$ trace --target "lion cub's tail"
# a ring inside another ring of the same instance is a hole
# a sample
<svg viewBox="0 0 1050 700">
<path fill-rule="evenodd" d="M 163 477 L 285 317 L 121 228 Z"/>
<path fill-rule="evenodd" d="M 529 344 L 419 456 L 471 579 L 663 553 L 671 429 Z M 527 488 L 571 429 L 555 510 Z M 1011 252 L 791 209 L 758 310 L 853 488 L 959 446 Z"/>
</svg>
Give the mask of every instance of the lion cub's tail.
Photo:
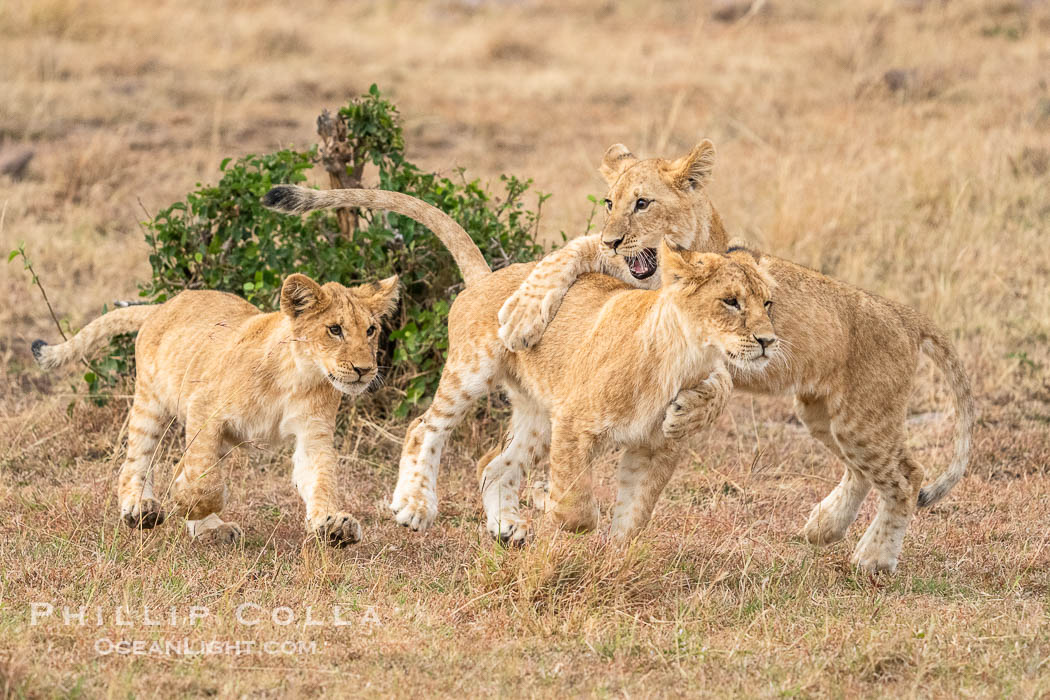
<svg viewBox="0 0 1050 700">
<path fill-rule="evenodd" d="M 975 406 L 969 379 L 955 350 L 949 339 L 930 322 L 926 322 L 921 338 L 921 348 L 940 369 L 952 389 L 956 411 L 955 449 L 952 461 L 947 469 L 931 484 L 921 489 L 918 500 L 919 507 L 930 506 L 945 496 L 963 476 L 969 463 L 975 417 Z"/>
<path fill-rule="evenodd" d="M 279 185 L 272 188 L 263 198 L 263 205 L 272 210 L 288 213 L 305 213 L 314 210 L 347 207 L 362 207 L 390 211 L 411 218 L 431 230 L 451 253 L 467 285 L 490 273 L 490 269 L 480 250 L 464 229 L 443 211 L 419 199 L 402 193 L 372 189 L 352 189 L 318 190 L 292 185 Z"/>
<path fill-rule="evenodd" d="M 39 339 L 32 343 L 32 352 L 37 362 L 45 369 L 52 369 L 82 358 L 86 358 L 114 336 L 137 331 L 156 309 L 159 305 L 143 305 L 116 309 L 92 321 L 71 339 L 60 344 L 50 345 Z"/>
</svg>

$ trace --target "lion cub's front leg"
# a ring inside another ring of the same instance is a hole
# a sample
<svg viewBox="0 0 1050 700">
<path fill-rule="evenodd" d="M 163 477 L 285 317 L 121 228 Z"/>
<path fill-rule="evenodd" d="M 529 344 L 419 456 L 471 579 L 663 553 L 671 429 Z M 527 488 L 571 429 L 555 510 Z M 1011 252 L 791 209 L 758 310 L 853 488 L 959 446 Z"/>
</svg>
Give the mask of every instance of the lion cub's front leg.
<svg viewBox="0 0 1050 700">
<path fill-rule="evenodd" d="M 562 248 L 552 252 L 541 260 L 522 284 L 503 304 L 498 314 L 500 326 L 498 334 L 500 339 L 508 349 L 515 352 L 535 345 L 540 339 L 557 312 L 563 299 L 569 288 L 581 274 L 590 271 L 600 271 L 602 263 L 600 247 L 600 236 L 592 235 L 575 239 Z"/>
<path fill-rule="evenodd" d="M 340 547 L 359 542 L 363 536 L 359 522 L 351 514 L 338 509 L 338 491 L 336 475 L 337 456 L 332 446 L 332 431 L 319 430 L 314 434 L 298 435 L 296 449 L 293 455 L 293 481 L 304 502 L 306 509 L 306 529 L 328 545 Z"/>
<path fill-rule="evenodd" d="M 711 425 L 724 410 L 732 390 L 732 378 L 725 366 L 720 364 L 708 377 L 696 387 L 680 390 L 666 410 L 662 428 L 664 435 L 669 439 L 679 439 L 704 429 Z"/>
</svg>

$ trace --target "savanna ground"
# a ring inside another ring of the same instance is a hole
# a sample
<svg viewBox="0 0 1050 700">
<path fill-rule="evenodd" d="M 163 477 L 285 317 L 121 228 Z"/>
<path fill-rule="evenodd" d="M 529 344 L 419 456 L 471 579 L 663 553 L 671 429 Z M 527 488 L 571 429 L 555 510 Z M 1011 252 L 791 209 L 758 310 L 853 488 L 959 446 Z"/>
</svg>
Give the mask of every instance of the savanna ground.
<svg viewBox="0 0 1050 700">
<path fill-rule="evenodd" d="M 706 135 L 720 148 L 712 197 L 733 233 L 769 250 L 923 309 L 952 334 L 973 379 L 981 413 L 970 474 L 944 502 L 914 520 L 896 576 L 874 579 L 852 571 L 848 555 L 874 510 L 869 501 L 846 542 L 817 551 L 794 538 L 808 511 L 838 480 L 838 468 L 792 416 L 790 399 L 738 397 L 672 482 L 646 535 L 624 555 L 595 536 L 544 537 L 520 551 L 505 551 L 485 537 L 472 461 L 497 440 L 500 417 L 467 422 L 443 462 L 440 520 L 424 536 L 399 529 L 386 514 L 404 422 L 376 420 L 368 403 L 347 404 L 340 442 L 348 503 L 365 526 L 365 542 L 346 550 L 324 550 L 301 532 L 301 505 L 290 484 L 289 451 L 253 450 L 231 464 L 231 513 L 248 531 L 244 545 L 231 551 L 193 546 L 177 521 L 143 534 L 119 523 L 114 493 L 129 399 L 122 395 L 101 408 L 84 398 L 77 373 L 44 376 L 31 362 L 29 340 L 56 336 L 38 292 L 16 262 L 0 268 L 0 689 L 17 696 L 392 694 L 843 696 L 1038 696 L 1050 693 L 1050 406 L 1046 229 L 1050 219 L 1050 6 L 1025 0 L 769 2 L 741 14 L 733 3 L 432 2 L 428 3 L 16 1 L 0 4 L 0 136 L 4 150 L 30 146 L 36 155 L 21 179 L 0 176 L 3 250 L 24 241 L 59 315 L 78 327 L 150 275 L 139 220 L 180 197 L 199 181 L 213 182 L 222 157 L 314 142 L 313 118 L 377 82 L 402 109 L 410 158 L 443 173 L 459 165 L 483 179 L 514 171 L 551 193 L 541 226 L 548 237 L 582 232 L 591 207 L 587 194 L 605 194 L 595 167 L 608 144 L 623 141 L 641 155 L 678 155 Z M 944 386 L 925 364 L 912 405 L 911 445 L 933 474 L 948 462 L 953 415 Z M 98 639 L 306 642 L 316 653 L 154 657 L 96 653 Z M 233 612 L 244 602 L 294 611 L 293 625 L 239 625 Z M 61 606 L 90 608 L 85 626 L 63 624 Z M 32 601 L 55 604 L 53 617 L 30 625 Z M 169 439 L 159 460 L 173 465 L 182 443 Z M 603 460 L 601 498 L 611 497 L 610 457 Z M 185 620 L 194 604 L 212 613 L 194 625 Z M 130 609 L 131 627 L 117 624 L 120 606 Z M 144 606 L 166 625 L 144 625 Z M 307 605 L 322 625 L 303 626 Z M 336 604 L 349 626 L 331 624 Z"/>
</svg>

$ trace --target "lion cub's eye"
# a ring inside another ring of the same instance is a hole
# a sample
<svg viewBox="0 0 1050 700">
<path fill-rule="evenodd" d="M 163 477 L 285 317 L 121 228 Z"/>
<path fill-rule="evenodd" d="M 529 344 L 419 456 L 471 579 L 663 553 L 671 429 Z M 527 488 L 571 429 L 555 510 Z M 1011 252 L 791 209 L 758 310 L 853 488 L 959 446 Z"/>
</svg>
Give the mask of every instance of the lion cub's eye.
<svg viewBox="0 0 1050 700">
<path fill-rule="evenodd" d="M 335 337 L 340 338 L 343 336 L 343 332 L 341 326 L 337 324 L 338 325 L 332 325 L 328 327 L 328 330 L 331 335 Z"/>
<path fill-rule="evenodd" d="M 739 310 L 739 304 L 737 298 L 725 298 L 721 300 L 726 306 L 730 308 Z"/>
<path fill-rule="evenodd" d="M 605 199 L 604 200 L 604 204 L 607 210 L 607 211 L 611 212 L 613 204 L 612 200 L 607 198 Z"/>
<path fill-rule="evenodd" d="M 636 199 L 635 211 L 641 211 L 646 210 L 652 201 L 642 198 Z"/>
<path fill-rule="evenodd" d="M 374 324 L 369 326 L 366 330 L 366 336 L 368 337 L 372 337 L 375 333 L 377 329 L 376 324 L 375 326 Z"/>
</svg>

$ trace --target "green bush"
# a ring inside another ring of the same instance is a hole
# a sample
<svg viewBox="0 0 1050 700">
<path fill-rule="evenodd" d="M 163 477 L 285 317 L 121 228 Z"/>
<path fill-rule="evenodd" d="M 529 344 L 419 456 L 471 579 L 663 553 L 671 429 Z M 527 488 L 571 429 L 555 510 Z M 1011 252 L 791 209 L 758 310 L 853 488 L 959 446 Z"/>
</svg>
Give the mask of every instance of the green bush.
<svg viewBox="0 0 1050 700">
<path fill-rule="evenodd" d="M 377 187 L 413 195 L 442 209 L 464 226 L 494 268 L 537 258 L 543 252 L 535 237 L 541 206 L 548 195 L 539 194 L 535 209 L 524 205 L 531 181 L 503 174 L 499 191 L 491 192 L 458 169 L 452 178 L 425 172 L 405 159 L 403 136 L 396 109 L 373 85 L 369 93 L 352 101 L 335 116 L 340 143 L 326 142 L 307 151 L 282 150 L 272 154 L 222 161 L 220 181 L 215 186 L 202 186 L 146 222 L 146 239 L 151 249 L 152 280 L 141 286 L 141 296 L 158 303 L 185 289 L 214 289 L 238 293 L 264 310 L 276 309 L 282 278 L 296 271 L 320 280 L 354 284 L 399 273 L 403 284 L 400 314 L 393 317 L 385 354 L 389 383 L 402 393 L 398 415 L 435 390 L 447 347 L 447 315 L 450 302 L 463 282 L 451 256 L 434 235 L 410 219 L 386 212 L 360 211 L 353 216 L 356 230 L 344 231 L 336 213 L 318 212 L 305 217 L 287 216 L 264 209 L 259 201 L 273 184 L 305 182 L 307 172 L 323 159 L 330 170 L 334 150 L 346 155 L 346 174 L 356 182 L 369 164 L 377 171 Z M 128 351 L 126 345 L 110 354 L 118 370 Z"/>
</svg>

